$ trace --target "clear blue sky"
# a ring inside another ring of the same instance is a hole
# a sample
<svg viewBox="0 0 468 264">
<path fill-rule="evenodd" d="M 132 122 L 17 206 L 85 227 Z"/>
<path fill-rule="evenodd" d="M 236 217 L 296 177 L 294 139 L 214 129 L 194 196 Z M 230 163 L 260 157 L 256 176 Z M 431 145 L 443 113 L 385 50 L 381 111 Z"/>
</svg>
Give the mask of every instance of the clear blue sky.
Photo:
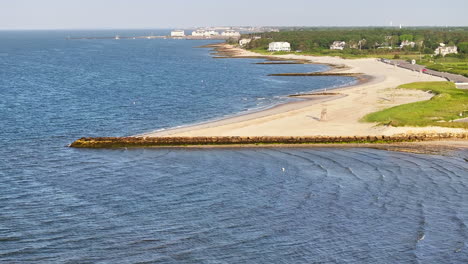
<svg viewBox="0 0 468 264">
<path fill-rule="evenodd" d="M 395 26 L 401 24 L 408 26 L 455 26 L 468 26 L 468 0 L 388 0 L 384 1 L 372 0 L 318 0 L 228 0 L 73 0 L 0 0 L 0 29 L 77 29 L 100 28 L 179 28 L 203 26 L 228 25 L 281 26 L 385 26 L 390 25 L 391 20 Z"/>
</svg>

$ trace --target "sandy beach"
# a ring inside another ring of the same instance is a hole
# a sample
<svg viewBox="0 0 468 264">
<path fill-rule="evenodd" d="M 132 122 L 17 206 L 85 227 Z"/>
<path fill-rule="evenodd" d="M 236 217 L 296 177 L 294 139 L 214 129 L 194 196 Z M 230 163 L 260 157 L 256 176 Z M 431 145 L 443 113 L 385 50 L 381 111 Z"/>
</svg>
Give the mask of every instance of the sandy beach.
<svg viewBox="0 0 468 264">
<path fill-rule="evenodd" d="M 412 82 L 431 81 L 445 81 L 444 79 L 392 66 L 381 62 L 376 59 L 344 59 L 337 57 L 321 57 L 297 55 L 280 55 L 273 58 L 285 59 L 304 60 L 314 63 L 334 65 L 333 72 L 348 73 L 361 73 L 370 79 L 357 85 L 329 90 L 335 95 L 313 95 L 301 96 L 303 100 L 280 105 L 266 110 L 237 116 L 217 121 L 179 128 L 147 133 L 143 135 L 150 137 L 173 136 L 312 136 L 320 135 L 331 136 L 369 136 L 380 135 L 389 136 L 399 134 L 428 133 L 443 133 L 447 132 L 460 133 L 468 131 L 460 128 L 430 127 L 402 127 L 380 126 L 374 123 L 359 122 L 361 118 L 367 114 L 398 105 L 431 99 L 432 95 L 423 91 L 396 89 L 399 85 Z M 233 57 L 269 57 L 226 45 L 222 47 L 231 51 Z M 327 113 L 326 120 L 321 120 L 321 113 L 325 108 Z"/>
</svg>

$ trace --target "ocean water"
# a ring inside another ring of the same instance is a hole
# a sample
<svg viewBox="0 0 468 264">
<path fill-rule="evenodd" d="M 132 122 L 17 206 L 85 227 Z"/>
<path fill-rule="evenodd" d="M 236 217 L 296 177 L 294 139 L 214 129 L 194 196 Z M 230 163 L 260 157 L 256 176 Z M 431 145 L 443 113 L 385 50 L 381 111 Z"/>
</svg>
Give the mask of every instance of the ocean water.
<svg viewBox="0 0 468 264">
<path fill-rule="evenodd" d="M 468 152 L 459 152 L 449 156 L 439 156 L 390 152 L 368 149 L 308 149 L 282 148 L 260 149 L 179 149 L 89 150 L 67 148 L 67 144 L 82 136 L 123 136 L 221 118 L 254 109 L 260 109 L 290 100 L 285 95 L 344 85 L 353 82 L 353 78 L 319 77 L 268 77 L 268 73 L 321 71 L 327 67 L 318 65 L 257 65 L 261 60 L 239 59 L 213 59 L 209 49 L 193 48 L 213 41 L 159 40 L 66 40 L 66 36 L 146 35 L 152 32 L 118 32 L 112 31 L 84 32 L 0 32 L 0 263 L 468 263 L 468 162 Z"/>
</svg>

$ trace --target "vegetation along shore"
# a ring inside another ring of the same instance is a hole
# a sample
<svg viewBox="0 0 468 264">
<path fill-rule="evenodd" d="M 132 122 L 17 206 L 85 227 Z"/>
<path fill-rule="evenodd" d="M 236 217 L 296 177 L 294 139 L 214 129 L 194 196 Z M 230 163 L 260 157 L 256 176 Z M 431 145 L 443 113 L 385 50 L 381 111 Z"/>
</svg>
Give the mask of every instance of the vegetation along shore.
<svg viewBox="0 0 468 264">
<path fill-rule="evenodd" d="M 442 28 L 437 28 L 302 28 L 283 30 L 279 32 L 267 32 L 256 34 L 246 34 L 241 37 L 252 40 L 244 45 L 246 49 L 263 54 L 272 54 L 268 49 L 268 44 L 274 41 L 282 41 L 290 43 L 292 53 L 317 56 L 339 56 L 343 58 L 378 58 L 414 60 L 419 64 L 434 70 L 464 75 L 468 78 L 468 28 L 464 27 Z M 441 43 L 449 47 L 457 47 L 457 53 L 437 54 L 434 52 L 440 47 Z M 279 51 L 273 54 L 285 54 L 290 52 Z M 333 47 L 334 42 L 341 44 Z"/>
</svg>

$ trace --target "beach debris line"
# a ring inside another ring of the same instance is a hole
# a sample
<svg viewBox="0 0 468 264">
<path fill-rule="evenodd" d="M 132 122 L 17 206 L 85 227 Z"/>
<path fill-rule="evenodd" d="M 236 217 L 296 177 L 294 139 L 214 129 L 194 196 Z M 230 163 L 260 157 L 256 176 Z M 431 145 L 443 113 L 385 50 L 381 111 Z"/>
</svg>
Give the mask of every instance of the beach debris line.
<svg viewBox="0 0 468 264">
<path fill-rule="evenodd" d="M 468 140 L 468 133 L 438 133 L 434 134 L 407 134 L 388 136 L 348 136 L 344 137 L 340 136 L 263 136 L 246 137 L 232 136 L 206 137 L 95 137 L 81 138 L 72 143 L 69 147 L 80 148 L 113 148 L 136 147 L 171 147 L 204 146 L 255 145 L 263 146 L 261 145 L 302 144 L 323 144 L 364 143 L 384 143 L 405 142 L 432 141 L 448 139 L 453 139 Z"/>
</svg>

